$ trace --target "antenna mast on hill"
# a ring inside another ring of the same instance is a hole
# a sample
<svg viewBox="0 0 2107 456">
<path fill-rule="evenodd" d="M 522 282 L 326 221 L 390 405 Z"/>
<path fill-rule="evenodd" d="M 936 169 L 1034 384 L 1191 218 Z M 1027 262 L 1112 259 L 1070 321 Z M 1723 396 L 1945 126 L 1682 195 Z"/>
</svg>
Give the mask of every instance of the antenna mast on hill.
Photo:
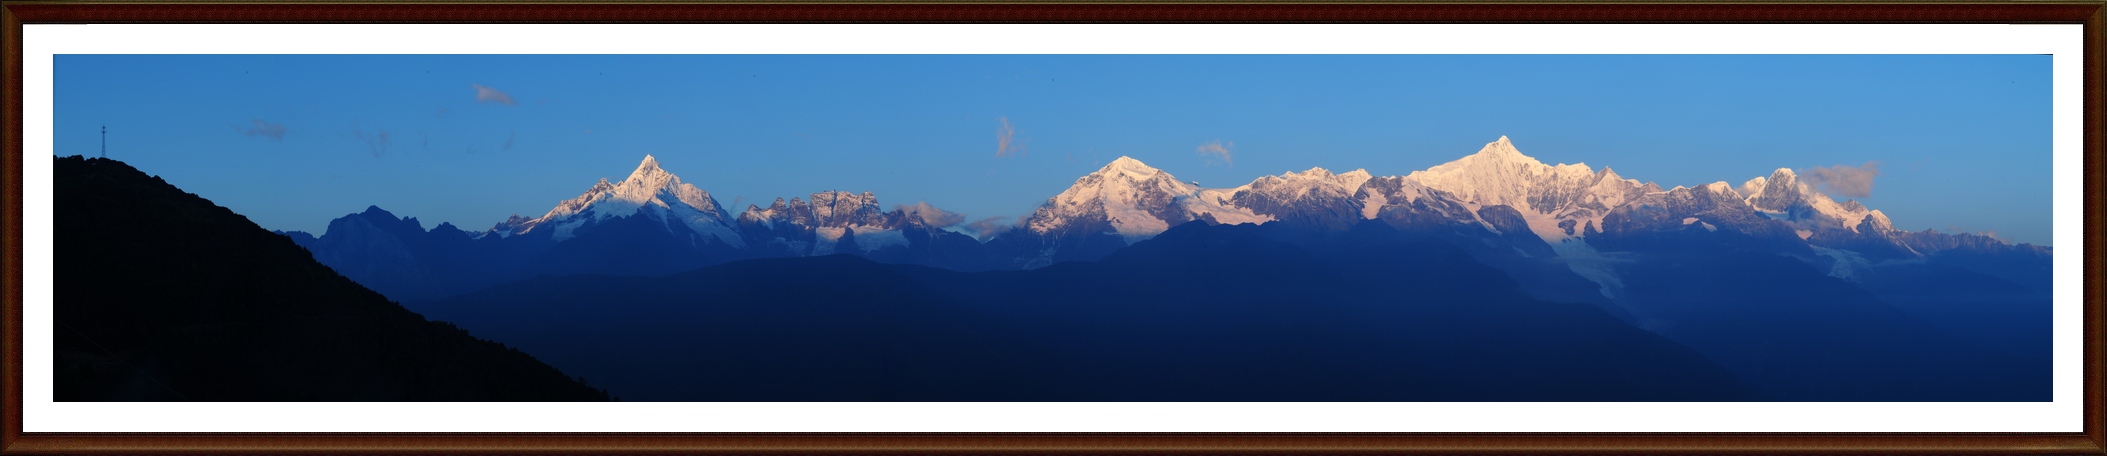
<svg viewBox="0 0 2107 456">
<path fill-rule="evenodd" d="M 106 158 L 107 146 L 107 128 L 105 124 L 101 130 L 102 137 L 101 150 L 101 158 Z"/>
</svg>

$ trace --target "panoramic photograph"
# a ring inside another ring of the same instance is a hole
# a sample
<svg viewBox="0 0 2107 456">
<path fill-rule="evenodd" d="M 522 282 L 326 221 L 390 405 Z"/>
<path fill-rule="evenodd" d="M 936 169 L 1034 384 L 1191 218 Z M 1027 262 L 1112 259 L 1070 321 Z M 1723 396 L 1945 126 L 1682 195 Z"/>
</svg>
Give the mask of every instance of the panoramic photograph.
<svg viewBox="0 0 2107 456">
<path fill-rule="evenodd" d="M 2047 402 L 2051 399 L 2051 55 L 83 55 L 53 58 L 53 396 L 56 401 L 1212 402 Z"/>
</svg>

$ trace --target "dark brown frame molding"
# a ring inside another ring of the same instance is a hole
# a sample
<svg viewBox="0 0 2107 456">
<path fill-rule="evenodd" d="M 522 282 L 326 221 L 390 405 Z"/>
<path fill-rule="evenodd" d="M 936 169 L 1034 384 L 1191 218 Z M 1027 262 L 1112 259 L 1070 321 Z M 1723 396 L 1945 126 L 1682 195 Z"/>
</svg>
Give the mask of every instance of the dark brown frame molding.
<svg viewBox="0 0 2107 456">
<path fill-rule="evenodd" d="M 0 58 L 5 62 L 4 142 L 4 204 L 0 204 L 0 241 L 4 241 L 4 308 L 0 320 L 0 453 L 505 453 L 846 453 L 1615 453 L 1698 453 L 2107 454 L 2107 427 L 2103 427 L 2103 306 L 2107 306 L 2106 233 L 2099 224 L 2107 206 L 2107 153 L 2102 150 L 2106 64 L 2107 2 L 2061 0 L 2018 3 L 1475 3 L 1451 4 L 1343 3 L 715 3 L 704 4 L 526 3 L 381 4 L 298 3 L 152 3 L 6 2 L 0 8 Z M 625 23 L 1776 23 L 2084 23 L 2083 104 L 2084 206 L 2084 433 L 1469 433 L 1465 434 L 1365 433 L 1084 434 L 1060 433 L 946 434 L 825 434 L 563 434 L 447 433 L 418 434 L 270 433 L 146 434 L 22 433 L 22 291 L 23 23 L 566 23 L 572 22 Z"/>
</svg>

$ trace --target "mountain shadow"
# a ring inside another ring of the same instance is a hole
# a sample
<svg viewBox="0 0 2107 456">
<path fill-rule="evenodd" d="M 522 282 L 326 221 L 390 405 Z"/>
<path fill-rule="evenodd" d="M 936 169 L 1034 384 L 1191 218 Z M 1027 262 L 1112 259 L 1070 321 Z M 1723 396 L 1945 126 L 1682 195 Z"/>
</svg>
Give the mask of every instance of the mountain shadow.
<svg viewBox="0 0 2107 456">
<path fill-rule="evenodd" d="M 705 401 L 1613 401 L 1765 400 L 1769 397 L 1688 348 L 1625 324 L 1591 304 L 1534 300 L 1509 278 L 1450 244 L 1416 241 L 1374 221 L 1326 240 L 1295 242 L 1301 232 L 1193 222 L 1093 262 L 1067 262 L 1024 271 L 960 272 L 923 266 L 882 264 L 850 255 L 738 261 L 659 278 L 596 276 L 541 277 L 442 300 L 413 303 L 419 310 L 459 322 L 481 335 L 511 342 L 632 400 Z"/>
<path fill-rule="evenodd" d="M 429 321 L 321 265 L 290 238 L 260 228 L 246 218 L 115 160 L 72 157 L 55 159 L 54 282 L 55 399 L 62 401 L 606 401 L 611 397 L 514 348 L 476 338 L 446 322 Z"/>
<path fill-rule="evenodd" d="M 1621 269 L 1634 306 L 1669 323 L 1659 333 L 1700 351 L 1743 377 L 1789 400 L 1824 401 L 2047 401 L 2052 397 L 2049 359 L 2013 355 L 1988 344 L 1970 341 L 1916 316 L 1940 311 L 1907 312 L 1860 287 L 1788 257 L 1763 253 L 1721 251 L 1717 252 L 1650 253 L 1649 258 L 1627 264 Z M 1990 307 L 1974 313 L 1999 318 L 1998 326 L 2013 326 L 2005 340 L 2031 340 L 2040 335 L 2039 349 L 2045 350 L 2045 312 L 2017 312 L 2005 307 Z M 1921 305 L 2025 304 L 2006 294 L 1990 300 L 1971 300 L 1975 295 L 1954 293 L 1951 302 L 1925 302 Z M 1983 285 L 1955 281 L 1949 287 L 1927 288 L 1926 292 L 1981 290 Z M 1893 287 L 1877 280 L 1878 288 Z"/>
</svg>

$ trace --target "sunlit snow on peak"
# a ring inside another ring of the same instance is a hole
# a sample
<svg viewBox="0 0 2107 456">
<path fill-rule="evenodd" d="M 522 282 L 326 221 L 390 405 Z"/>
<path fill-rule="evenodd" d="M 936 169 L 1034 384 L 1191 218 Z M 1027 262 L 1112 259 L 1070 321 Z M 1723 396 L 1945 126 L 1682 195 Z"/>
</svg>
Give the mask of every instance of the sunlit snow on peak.
<svg viewBox="0 0 2107 456">
<path fill-rule="evenodd" d="M 728 216 L 708 193 L 664 170 L 653 156 L 647 155 L 633 172 L 620 182 L 611 184 L 604 178 L 579 197 L 561 202 L 544 216 L 517 226 L 511 234 L 524 234 L 540 229 L 553 229 L 552 238 L 560 241 L 575 236 L 574 229 L 614 217 L 636 216 L 646 208 L 655 208 L 646 215 L 675 217 L 695 232 L 710 236 L 730 245 L 744 245 L 727 223 Z"/>
<path fill-rule="evenodd" d="M 1162 171 L 1147 165 L 1139 160 L 1126 156 L 1121 156 L 1100 169 L 1096 174 L 1104 175 L 1115 174 L 1122 175 L 1129 179 L 1138 180 L 1147 179 Z"/>
</svg>

